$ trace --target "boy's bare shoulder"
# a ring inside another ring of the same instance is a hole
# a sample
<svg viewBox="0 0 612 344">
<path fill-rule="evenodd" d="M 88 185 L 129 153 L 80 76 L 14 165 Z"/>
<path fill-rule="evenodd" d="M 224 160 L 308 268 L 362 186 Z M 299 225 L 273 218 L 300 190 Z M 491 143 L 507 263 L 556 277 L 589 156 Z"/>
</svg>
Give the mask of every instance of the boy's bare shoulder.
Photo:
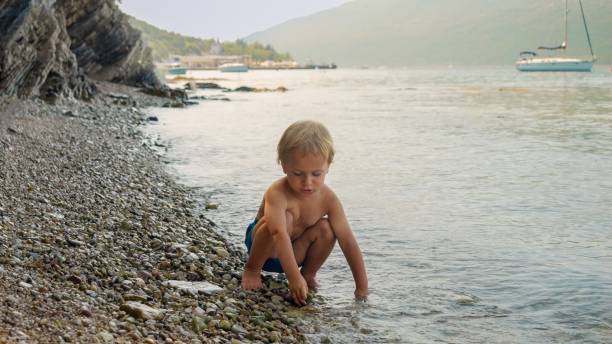
<svg viewBox="0 0 612 344">
<path fill-rule="evenodd" d="M 268 188 L 264 194 L 264 199 L 270 200 L 271 199 L 279 200 L 288 198 L 287 197 L 286 192 L 286 177 L 283 177 L 273 182 Z"/>
<path fill-rule="evenodd" d="M 323 200 L 326 205 L 329 206 L 340 202 L 339 199 L 336 194 L 328 185 L 324 185 L 322 189 L 323 195 Z"/>
</svg>

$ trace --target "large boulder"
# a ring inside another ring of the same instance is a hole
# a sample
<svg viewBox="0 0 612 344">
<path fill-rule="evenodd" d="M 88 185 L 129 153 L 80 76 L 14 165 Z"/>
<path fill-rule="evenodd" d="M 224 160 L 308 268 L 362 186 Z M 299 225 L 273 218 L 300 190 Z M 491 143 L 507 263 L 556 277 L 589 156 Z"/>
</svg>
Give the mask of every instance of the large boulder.
<svg viewBox="0 0 612 344">
<path fill-rule="evenodd" d="M 126 15 L 119 10 L 114 0 L 62 0 L 61 4 L 66 17 L 67 30 L 72 40 L 71 49 L 76 56 L 79 66 L 84 70 L 86 74 L 96 79 L 121 83 L 137 86 L 154 87 L 162 86 L 153 72 L 154 67 L 150 50 L 141 38 L 140 32 L 130 26 Z"/>
<path fill-rule="evenodd" d="M 0 93 L 25 98 L 40 97 L 47 100 L 53 100 L 59 96 L 72 96 L 83 99 L 91 97 L 96 91 L 90 79 L 109 81 L 132 85 L 157 88 L 162 85 L 154 75 L 151 53 L 140 38 L 140 33 L 129 26 L 126 16 L 121 12 L 113 0 L 0 0 Z"/>
</svg>

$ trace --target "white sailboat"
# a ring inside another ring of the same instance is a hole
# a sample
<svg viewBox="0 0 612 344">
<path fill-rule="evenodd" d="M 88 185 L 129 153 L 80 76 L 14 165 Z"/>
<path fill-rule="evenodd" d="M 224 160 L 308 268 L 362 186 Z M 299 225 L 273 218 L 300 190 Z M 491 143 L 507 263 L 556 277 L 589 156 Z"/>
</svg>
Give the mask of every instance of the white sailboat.
<svg viewBox="0 0 612 344">
<path fill-rule="evenodd" d="M 520 71 L 565 71 L 588 72 L 592 70 L 593 63 L 597 60 L 593 50 L 581 0 L 578 0 L 587 39 L 591 55 L 591 58 L 571 57 L 564 56 L 556 57 L 538 57 L 535 52 L 527 51 L 521 52 L 519 58 L 516 62 L 516 68 Z M 558 50 L 565 51 L 567 48 L 568 37 L 567 32 L 568 10 L 568 0 L 565 1 L 564 39 L 561 45 L 554 47 L 547 47 L 541 46 L 537 49 L 544 50 L 554 51 Z"/>
</svg>

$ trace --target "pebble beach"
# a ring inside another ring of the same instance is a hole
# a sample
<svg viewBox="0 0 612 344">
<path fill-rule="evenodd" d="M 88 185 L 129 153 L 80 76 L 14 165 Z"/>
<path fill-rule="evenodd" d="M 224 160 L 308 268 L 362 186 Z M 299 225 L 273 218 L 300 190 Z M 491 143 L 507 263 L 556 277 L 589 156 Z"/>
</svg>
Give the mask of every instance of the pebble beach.
<svg viewBox="0 0 612 344">
<path fill-rule="evenodd" d="M 87 102 L 65 99 L 49 104 L 39 100 L 17 100 L 13 98 L 0 98 L 0 278 L 0 342 L 15 343 L 297 343 L 306 341 L 304 334 L 317 330 L 302 317 L 306 313 L 318 312 L 315 306 L 296 308 L 288 301 L 285 281 L 264 277 L 264 290 L 246 292 L 240 288 L 240 278 L 245 255 L 244 250 L 228 242 L 206 216 L 206 206 L 196 199 L 190 190 L 177 182 L 164 170 L 163 145 L 142 133 L 141 128 L 157 119 L 147 114 L 146 106 L 164 106 L 169 100 L 144 94 L 134 88 L 108 83 L 98 83 L 99 95 Z"/>
</svg>

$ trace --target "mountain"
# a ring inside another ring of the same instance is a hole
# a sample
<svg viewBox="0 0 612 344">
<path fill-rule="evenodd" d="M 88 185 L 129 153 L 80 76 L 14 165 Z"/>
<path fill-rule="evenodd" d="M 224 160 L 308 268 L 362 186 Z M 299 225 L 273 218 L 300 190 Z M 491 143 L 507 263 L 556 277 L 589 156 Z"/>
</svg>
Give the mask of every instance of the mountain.
<svg viewBox="0 0 612 344">
<path fill-rule="evenodd" d="M 540 45 L 560 45 L 563 34 L 563 0 L 515 0 L 509 1 L 469 0 L 355 0 L 341 6 L 306 17 L 291 20 L 264 31 L 255 33 L 245 38 L 248 42 L 257 41 L 272 45 L 283 51 L 289 51 L 296 60 L 303 62 L 334 62 L 344 66 L 472 65 L 499 65 L 512 64 L 520 51 L 536 49 Z M 595 52 L 601 63 L 612 63 L 612 23 L 609 19 L 612 12 L 612 0 L 585 0 L 583 3 Z M 569 54 L 590 55 L 577 1 L 569 0 Z"/>
<path fill-rule="evenodd" d="M 224 55 L 250 55 L 254 61 L 260 61 L 271 60 L 276 61 L 291 60 L 291 55 L 278 53 L 269 45 L 265 46 L 256 42 L 248 44 L 245 41 L 239 40 L 232 42 L 219 42 L 213 39 L 203 39 L 186 36 L 160 29 L 154 26 L 130 16 L 128 16 L 130 25 L 140 31 L 145 42 L 152 50 L 152 56 L 155 61 L 163 61 L 168 59 L 172 55 L 201 55 L 210 53 Z"/>
</svg>

